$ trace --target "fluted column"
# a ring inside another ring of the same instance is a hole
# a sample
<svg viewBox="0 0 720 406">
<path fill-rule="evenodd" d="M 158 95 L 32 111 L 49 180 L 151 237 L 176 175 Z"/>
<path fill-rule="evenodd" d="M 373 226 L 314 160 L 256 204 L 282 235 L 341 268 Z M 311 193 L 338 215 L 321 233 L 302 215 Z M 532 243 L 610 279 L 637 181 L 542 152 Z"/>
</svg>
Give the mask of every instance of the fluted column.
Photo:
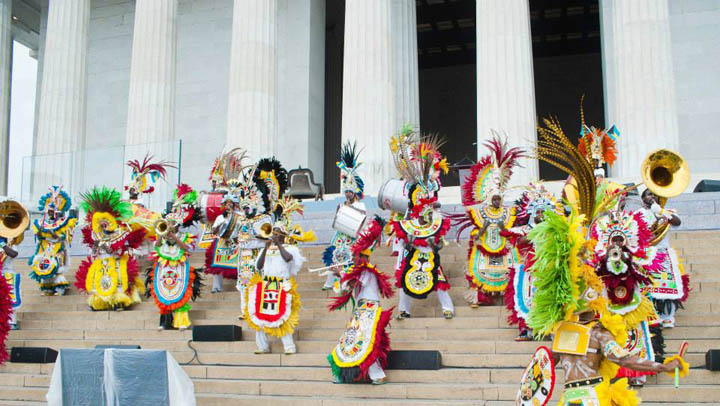
<svg viewBox="0 0 720 406">
<path fill-rule="evenodd" d="M 506 134 L 509 142 L 512 146 L 528 146 L 534 144 L 536 137 L 535 104 L 532 49 L 528 0 L 478 0 L 476 4 L 477 62 L 477 123 L 478 157 L 486 155 L 488 150 L 481 144 L 491 136 L 491 130 L 498 131 L 501 135 Z M 524 168 L 515 168 L 511 185 L 525 184 L 537 177 L 537 161 L 527 159 L 520 162 Z"/>
<path fill-rule="evenodd" d="M 51 0 L 49 4 L 45 46 L 37 125 L 38 127 L 34 148 L 36 158 L 33 165 L 34 173 L 32 199 L 38 192 L 44 192 L 49 184 L 62 184 L 73 192 L 81 186 L 82 154 L 85 144 L 87 96 L 87 73 L 88 31 L 91 0 Z"/>
<path fill-rule="evenodd" d="M 12 67 L 12 37 L 11 33 L 12 17 L 12 0 L 0 0 L 0 158 L 0 190 L 0 195 L 7 195 L 7 191 L 9 151 L 9 128 L 10 106 L 11 73 Z"/>
<path fill-rule="evenodd" d="M 395 107 L 395 123 L 394 127 L 397 131 L 405 124 L 410 124 L 416 127 L 420 127 L 419 98 L 418 66 L 416 7 L 415 0 L 392 0 L 393 76 Z"/>
<path fill-rule="evenodd" d="M 148 143 L 166 143 L 174 139 L 174 118 L 176 67 L 176 24 L 177 0 L 136 0 L 133 41 L 130 77 L 126 141 L 129 146 Z"/>
<path fill-rule="evenodd" d="M 393 60 L 392 45 L 391 4 L 390 0 L 346 0 L 343 76 L 342 141 L 356 141 L 364 149 L 362 156 L 366 193 L 375 195 L 384 180 L 395 175 L 388 144 L 389 137 L 399 130 L 395 128 L 395 106 L 393 82 Z"/>
<path fill-rule="evenodd" d="M 666 0 L 641 0 L 627 1 L 605 0 L 601 2 L 603 56 L 606 93 L 606 126 L 615 124 L 621 132 L 618 150 L 618 159 L 610 175 L 623 180 L 639 179 L 640 163 L 649 151 L 659 148 L 669 148 L 677 151 L 679 146 L 677 114 L 670 36 L 668 4 Z"/>
<path fill-rule="evenodd" d="M 276 138 L 277 82 L 277 0 L 234 0 L 233 19 L 226 143 L 228 147 L 240 146 L 248 149 L 252 157 L 258 158 L 277 154 Z"/>
</svg>

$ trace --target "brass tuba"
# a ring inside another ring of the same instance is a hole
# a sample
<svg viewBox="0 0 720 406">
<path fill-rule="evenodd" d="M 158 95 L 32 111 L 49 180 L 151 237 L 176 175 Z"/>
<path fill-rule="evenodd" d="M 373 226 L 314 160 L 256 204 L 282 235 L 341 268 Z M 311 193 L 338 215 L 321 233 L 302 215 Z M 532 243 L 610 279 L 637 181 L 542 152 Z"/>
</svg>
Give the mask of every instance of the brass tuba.
<svg viewBox="0 0 720 406">
<path fill-rule="evenodd" d="M 647 188 L 662 199 L 661 206 L 669 198 L 682 194 L 689 184 L 690 180 L 690 172 L 686 161 L 682 156 L 675 152 L 667 149 L 659 149 L 648 154 L 641 164 L 641 176 Z"/>
<path fill-rule="evenodd" d="M 673 151 L 666 149 L 659 149 L 648 154 L 641 164 L 641 175 L 644 183 L 648 189 L 660 198 L 659 204 L 664 207 L 668 199 L 682 194 L 689 184 L 690 180 L 690 172 L 685 159 L 679 154 Z M 650 244 L 655 245 L 662 241 L 670 228 L 669 222 L 665 218 L 657 220 L 651 227 L 653 237 Z"/>
<path fill-rule="evenodd" d="M 13 200 L 6 200 L 0 203 L 0 236 L 10 240 L 24 233 L 30 222 L 29 212 L 19 203 Z"/>
</svg>

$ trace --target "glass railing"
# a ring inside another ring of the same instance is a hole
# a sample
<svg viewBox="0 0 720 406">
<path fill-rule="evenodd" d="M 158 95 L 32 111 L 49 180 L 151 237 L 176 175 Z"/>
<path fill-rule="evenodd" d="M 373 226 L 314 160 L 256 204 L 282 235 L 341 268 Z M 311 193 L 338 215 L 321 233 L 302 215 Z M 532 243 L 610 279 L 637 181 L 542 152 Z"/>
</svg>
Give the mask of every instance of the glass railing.
<svg viewBox="0 0 720 406">
<path fill-rule="evenodd" d="M 153 155 L 153 163 L 163 160 L 174 163 L 179 168 L 169 168 L 165 182 L 159 180 L 151 185 L 156 189 L 152 194 L 142 196 L 143 203 L 151 210 L 160 211 L 166 207 L 166 202 L 171 199 L 176 184 L 181 177 L 182 167 L 177 164 L 182 162 L 182 143 L 178 141 L 160 143 L 152 143 L 85 150 L 69 153 L 30 156 L 23 159 L 21 194 L 20 199 L 28 208 L 34 209 L 40 196 L 45 193 L 50 185 L 62 185 L 70 194 L 74 201 L 74 206 L 77 207 L 80 201 L 80 194 L 95 186 L 105 186 L 114 188 L 127 196 L 124 186 L 131 182 L 131 169 L 125 164 L 130 159 L 142 162 L 147 153 Z"/>
</svg>

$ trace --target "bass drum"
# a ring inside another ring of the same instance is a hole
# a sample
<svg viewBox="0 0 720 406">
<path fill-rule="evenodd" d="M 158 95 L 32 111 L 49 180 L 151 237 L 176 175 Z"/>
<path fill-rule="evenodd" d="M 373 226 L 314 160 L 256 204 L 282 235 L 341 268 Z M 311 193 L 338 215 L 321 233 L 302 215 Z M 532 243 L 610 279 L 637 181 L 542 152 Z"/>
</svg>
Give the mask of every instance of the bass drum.
<svg viewBox="0 0 720 406">
<path fill-rule="evenodd" d="M 378 205 L 381 209 L 388 210 L 399 213 L 404 213 L 408 210 L 409 204 L 409 200 L 406 191 L 406 182 L 399 179 L 389 179 L 381 187 L 378 194 Z"/>
<path fill-rule="evenodd" d="M 366 219 L 366 214 L 352 206 L 342 205 L 338 210 L 335 216 L 332 226 L 333 229 L 349 236 L 356 238 L 358 234 L 364 226 Z"/>
<path fill-rule="evenodd" d="M 222 205 L 223 198 L 226 192 L 201 192 L 199 199 L 199 208 L 201 221 L 206 224 L 212 225 L 216 218 L 223 212 Z"/>
</svg>

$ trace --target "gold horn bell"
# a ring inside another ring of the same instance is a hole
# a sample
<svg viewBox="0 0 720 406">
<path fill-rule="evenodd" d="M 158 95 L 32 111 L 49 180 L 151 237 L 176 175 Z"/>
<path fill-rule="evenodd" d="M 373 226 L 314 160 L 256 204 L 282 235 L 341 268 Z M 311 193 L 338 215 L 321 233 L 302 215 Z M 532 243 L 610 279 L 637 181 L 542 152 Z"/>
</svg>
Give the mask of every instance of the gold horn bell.
<svg viewBox="0 0 720 406">
<path fill-rule="evenodd" d="M 0 202 L 0 236 L 10 240 L 24 233 L 28 226 L 30 221 L 30 218 L 27 210 L 18 202 L 11 200 Z"/>
<path fill-rule="evenodd" d="M 168 234 L 170 227 L 168 220 L 162 218 L 157 220 L 156 220 L 153 226 L 154 233 L 158 236 L 163 237 L 167 234 Z"/>
<path fill-rule="evenodd" d="M 685 159 L 679 154 L 673 151 L 666 149 L 659 149 L 648 154 L 641 164 L 641 174 L 643 181 L 648 189 L 658 196 L 665 199 L 674 197 L 683 193 L 689 184 L 690 180 L 690 172 Z"/>
</svg>

